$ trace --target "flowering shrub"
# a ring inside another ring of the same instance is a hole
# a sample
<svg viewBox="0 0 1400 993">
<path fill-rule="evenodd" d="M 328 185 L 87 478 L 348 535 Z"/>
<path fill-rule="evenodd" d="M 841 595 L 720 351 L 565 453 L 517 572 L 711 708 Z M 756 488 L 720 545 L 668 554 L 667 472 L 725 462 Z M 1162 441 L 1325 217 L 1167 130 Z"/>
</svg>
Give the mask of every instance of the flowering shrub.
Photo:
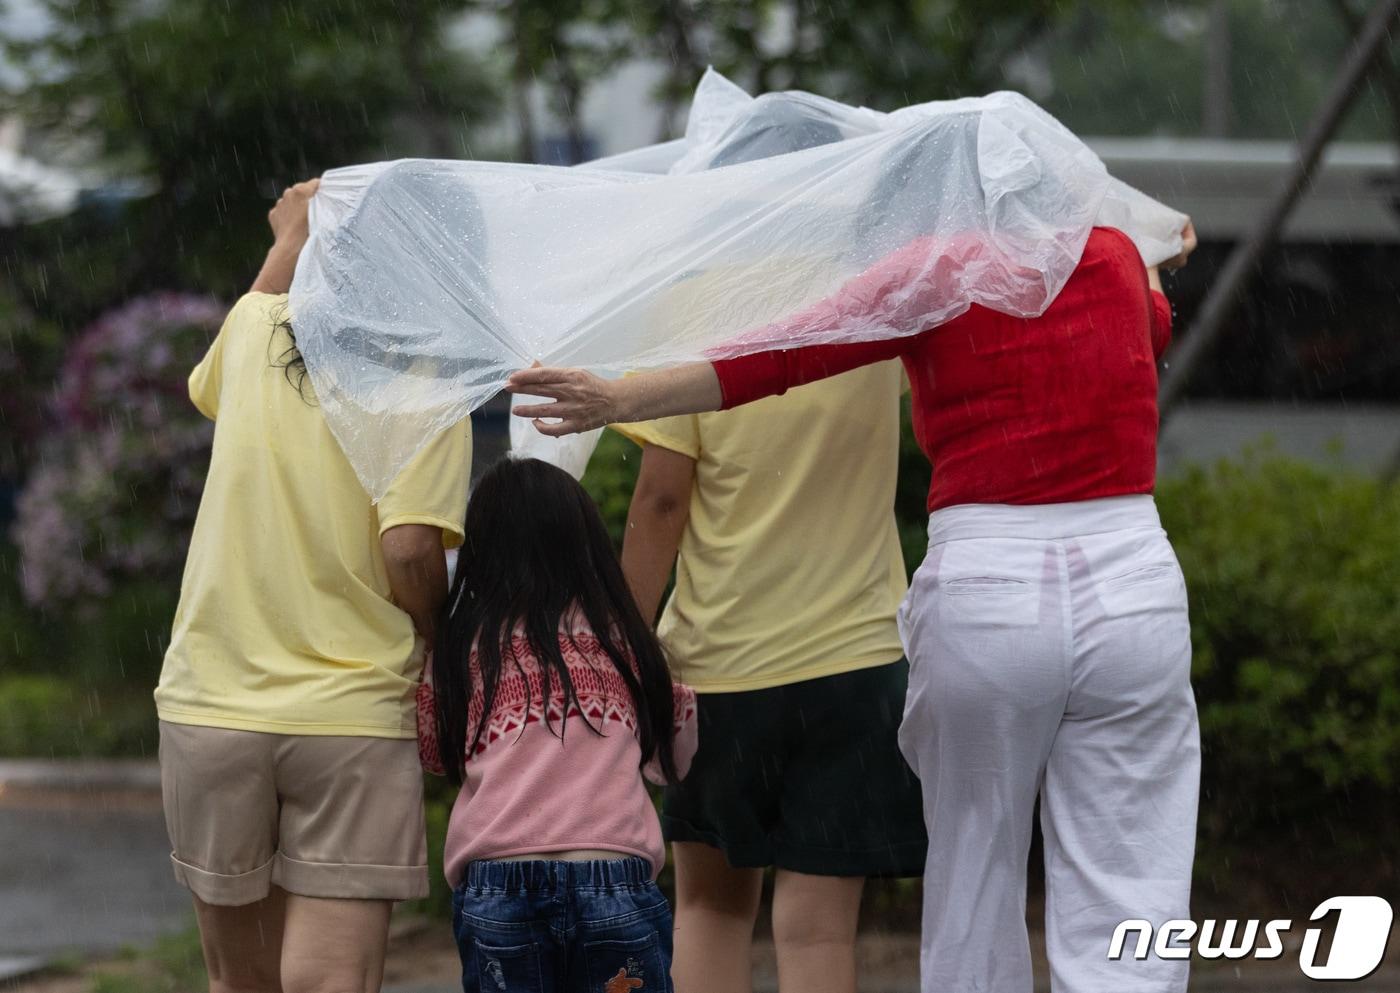
<svg viewBox="0 0 1400 993">
<path fill-rule="evenodd" d="M 177 582 L 207 467 L 213 428 L 187 399 L 185 381 L 220 326 L 226 308 L 211 298 L 175 294 L 159 294 L 140 298 L 102 317 L 78 337 L 65 358 L 53 402 L 54 426 L 20 495 L 13 535 L 20 552 L 21 581 L 25 598 L 36 607 L 76 607 L 107 596 L 125 579 Z"/>
</svg>

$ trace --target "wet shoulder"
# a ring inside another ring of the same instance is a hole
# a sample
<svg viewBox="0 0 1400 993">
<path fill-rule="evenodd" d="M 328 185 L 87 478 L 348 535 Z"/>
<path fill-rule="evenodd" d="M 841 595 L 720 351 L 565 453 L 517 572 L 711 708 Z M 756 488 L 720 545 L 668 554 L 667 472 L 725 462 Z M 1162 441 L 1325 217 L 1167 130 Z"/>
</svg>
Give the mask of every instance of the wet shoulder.
<svg viewBox="0 0 1400 993">
<path fill-rule="evenodd" d="M 250 292 L 242 296 L 230 310 L 223 329 L 224 349 L 246 361 L 265 359 L 270 352 L 274 355 L 285 351 L 290 342 L 282 325 L 287 321 L 287 295 Z"/>
<path fill-rule="evenodd" d="M 1088 264 L 1107 265 L 1137 270 L 1142 264 L 1137 248 L 1129 236 L 1119 229 L 1110 227 L 1095 227 L 1091 231 L 1081 258 L 1081 266 Z"/>
</svg>

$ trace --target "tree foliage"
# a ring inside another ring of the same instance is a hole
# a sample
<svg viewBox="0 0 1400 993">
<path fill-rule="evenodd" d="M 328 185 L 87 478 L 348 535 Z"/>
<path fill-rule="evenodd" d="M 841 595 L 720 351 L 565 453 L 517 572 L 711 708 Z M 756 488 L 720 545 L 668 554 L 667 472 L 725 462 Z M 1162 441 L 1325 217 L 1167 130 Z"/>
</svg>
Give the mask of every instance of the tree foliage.
<svg viewBox="0 0 1400 993">
<path fill-rule="evenodd" d="M 22 115 L 42 149 L 125 178 L 133 197 L 111 196 L 64 220 L 9 234 L 5 270 L 16 296 L 74 326 L 121 299 L 152 289 L 194 288 L 227 296 L 246 285 L 259 262 L 255 248 L 265 240 L 265 211 L 284 186 L 335 165 L 404 154 L 464 155 L 466 133 L 488 108 L 489 92 L 473 61 L 448 47 L 443 26 L 463 3 L 422 4 L 375 0 L 336 4 L 292 4 L 276 0 L 42 0 L 50 27 L 36 39 L 8 41 L 5 54 L 26 81 L 5 95 L 2 110 Z"/>
</svg>

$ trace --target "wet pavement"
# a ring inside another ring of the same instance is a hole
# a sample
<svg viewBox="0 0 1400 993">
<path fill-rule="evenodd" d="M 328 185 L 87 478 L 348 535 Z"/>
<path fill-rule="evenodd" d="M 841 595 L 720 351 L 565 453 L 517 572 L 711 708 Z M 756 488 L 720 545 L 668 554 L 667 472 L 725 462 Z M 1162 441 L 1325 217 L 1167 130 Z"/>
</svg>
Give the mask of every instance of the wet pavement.
<svg viewBox="0 0 1400 993">
<path fill-rule="evenodd" d="M 128 946 L 147 946 L 160 936 L 187 926 L 191 918 L 188 894 L 173 880 L 160 804 L 158 772 L 154 763 L 53 763 L 0 761 L 0 981 L 36 964 L 35 960 L 77 955 L 87 958 L 112 954 Z M 1311 993 L 1329 984 L 1308 982 L 1294 966 L 1248 962 L 1236 967 L 1196 968 L 1191 993 Z M 862 935 L 862 958 L 870 968 L 865 993 L 916 993 L 918 942 L 913 934 Z M 445 926 L 432 922 L 442 968 L 425 969 L 421 947 L 413 956 L 419 966 L 385 987 L 384 993 L 453 993 L 461 987 Z M 1373 977 L 1345 987 L 1366 993 L 1400 993 L 1400 942 L 1393 941 L 1387 963 Z M 762 941 L 755 950 L 755 993 L 777 990 L 771 945 Z M 1036 989 L 1049 989 L 1043 978 Z"/>
<path fill-rule="evenodd" d="M 172 879 L 155 763 L 86 763 L 0 762 L 0 960 L 113 953 L 127 946 L 144 946 L 160 936 L 189 924 L 191 912 L 188 894 Z"/>
</svg>

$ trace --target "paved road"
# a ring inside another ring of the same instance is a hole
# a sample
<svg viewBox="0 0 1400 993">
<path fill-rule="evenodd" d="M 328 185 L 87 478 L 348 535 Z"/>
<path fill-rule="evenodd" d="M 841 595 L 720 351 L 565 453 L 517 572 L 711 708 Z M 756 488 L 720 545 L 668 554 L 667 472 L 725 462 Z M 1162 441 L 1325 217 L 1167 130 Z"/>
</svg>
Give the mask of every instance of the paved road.
<svg viewBox="0 0 1400 993">
<path fill-rule="evenodd" d="M 64 766 L 0 761 L 0 977 L 15 959 L 77 951 L 88 955 L 112 953 L 128 945 L 145 946 L 161 935 L 185 926 L 190 920 L 189 896 L 175 883 L 169 867 L 168 848 L 159 801 L 158 778 L 153 764 Z M 1328 984 L 1312 983 L 1291 970 L 1262 970 L 1254 963 L 1236 978 L 1227 971 L 1195 976 L 1191 993 L 1318 993 Z M 1382 973 L 1362 983 L 1343 985 L 1360 993 L 1400 993 L 1400 966 L 1395 947 Z M 903 957 L 912 968 L 886 971 L 887 979 L 868 993 L 917 993 L 912 966 L 917 956 L 912 946 Z M 459 988 L 451 975 L 438 982 L 386 987 L 384 993 L 455 993 Z M 759 968 L 756 993 L 774 990 L 771 968 Z"/>
<path fill-rule="evenodd" d="M 73 769 L 56 782 L 33 764 L 0 763 L 0 958 L 38 955 L 111 953 L 129 945 L 143 945 L 189 922 L 189 896 L 175 883 L 169 867 L 167 842 L 153 767 L 91 770 L 81 779 Z"/>
</svg>

